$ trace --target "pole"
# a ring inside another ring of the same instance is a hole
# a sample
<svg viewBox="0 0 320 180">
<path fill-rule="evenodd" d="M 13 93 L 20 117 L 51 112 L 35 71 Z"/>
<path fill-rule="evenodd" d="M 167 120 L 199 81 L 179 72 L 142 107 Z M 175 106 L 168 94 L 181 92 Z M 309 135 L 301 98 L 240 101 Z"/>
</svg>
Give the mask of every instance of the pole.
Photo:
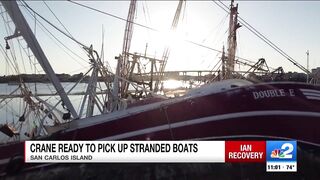
<svg viewBox="0 0 320 180">
<path fill-rule="evenodd" d="M 309 72 L 309 50 L 306 51 L 307 57 L 307 69 Z M 306 81 L 308 84 L 309 80 L 309 74 L 307 71 L 307 79 Z"/>
</svg>

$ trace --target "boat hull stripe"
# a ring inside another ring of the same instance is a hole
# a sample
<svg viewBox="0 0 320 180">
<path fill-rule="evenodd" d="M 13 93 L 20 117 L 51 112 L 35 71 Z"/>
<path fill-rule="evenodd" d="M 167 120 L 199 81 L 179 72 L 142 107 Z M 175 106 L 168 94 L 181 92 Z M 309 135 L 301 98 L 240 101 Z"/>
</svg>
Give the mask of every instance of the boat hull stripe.
<svg viewBox="0 0 320 180">
<path fill-rule="evenodd" d="M 272 111 L 256 111 L 242 112 L 226 114 L 221 115 L 209 116 L 207 117 L 190 120 L 170 124 L 170 127 L 168 124 L 164 125 L 157 126 L 155 127 L 138 130 L 107 137 L 98 140 L 114 140 L 128 138 L 132 137 L 149 133 L 151 133 L 168 129 L 173 128 L 175 128 L 187 126 L 204 123 L 212 121 L 216 121 L 230 119 L 235 118 L 261 116 L 293 116 L 320 117 L 320 112 L 295 111 L 270 110 Z"/>
<path fill-rule="evenodd" d="M 313 96 L 320 97 L 320 93 L 314 93 L 304 92 L 302 93 L 306 96 Z"/>
<path fill-rule="evenodd" d="M 320 95 L 319 97 L 311 96 L 306 96 L 307 99 L 320 100 Z"/>
<path fill-rule="evenodd" d="M 304 93 L 313 93 L 320 94 L 320 91 L 319 90 L 305 89 L 299 89 Z"/>
</svg>

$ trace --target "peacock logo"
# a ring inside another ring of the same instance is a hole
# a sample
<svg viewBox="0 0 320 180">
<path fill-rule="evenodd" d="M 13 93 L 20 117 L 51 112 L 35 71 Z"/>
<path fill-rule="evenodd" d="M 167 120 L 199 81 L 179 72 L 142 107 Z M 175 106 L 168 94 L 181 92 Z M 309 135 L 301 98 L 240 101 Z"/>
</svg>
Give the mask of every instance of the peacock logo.
<svg viewBox="0 0 320 180">
<path fill-rule="evenodd" d="M 285 157 L 284 151 L 283 151 L 279 149 L 276 149 L 272 151 L 271 154 L 271 158 L 280 158 L 278 159 L 283 158 Z"/>
</svg>

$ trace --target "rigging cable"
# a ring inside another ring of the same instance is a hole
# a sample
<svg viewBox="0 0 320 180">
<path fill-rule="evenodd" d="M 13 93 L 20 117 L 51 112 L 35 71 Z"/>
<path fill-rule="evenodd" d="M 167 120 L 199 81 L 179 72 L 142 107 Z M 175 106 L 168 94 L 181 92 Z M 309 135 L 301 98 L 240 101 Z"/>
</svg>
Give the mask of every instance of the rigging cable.
<svg viewBox="0 0 320 180">
<path fill-rule="evenodd" d="M 43 2 L 45 5 L 53 15 L 60 24 L 71 37 L 74 38 L 70 32 L 66 27 L 60 20 L 57 16 L 52 10 L 47 3 L 43 0 Z M 82 50 L 86 53 L 87 53 L 84 49 L 80 46 Z"/>
<path fill-rule="evenodd" d="M 45 29 L 52 37 L 67 49 L 72 53 L 74 54 L 83 60 L 85 61 L 87 60 L 85 60 L 81 57 L 76 54 L 71 50 L 67 47 L 58 39 L 39 21 L 36 21 L 42 26 L 39 26 L 42 31 L 45 32 L 44 30 Z M 87 68 L 87 67 L 83 65 L 79 62 L 78 61 L 78 60 L 73 57 L 60 46 L 54 41 L 52 41 L 68 55 L 73 59 L 80 65 L 83 67 L 81 69 Z M 48 89 L 50 90 L 52 94 L 57 94 L 57 92 L 54 92 L 51 87 L 47 84 Z M 55 96 L 50 96 L 46 101 L 53 97 L 58 100 L 59 99 Z M 32 17 L 32 15 L 31 12 L 28 9 L 28 11 Z M 37 73 L 40 73 L 38 69 L 35 69 L 39 72 Z M 64 87 L 65 89 L 67 85 L 68 86 L 68 84 Z M 49 37 L 53 40 L 50 36 L 47 37 Z M 44 29 L 42 29 L 43 27 Z M 34 17 L 35 19 L 35 16 Z"/>
<path fill-rule="evenodd" d="M 10 58 L 1 44 L 0 43 L 1 50 L 3 51 L 1 51 L 3 55 L 3 57 L 5 57 L 7 64 L 8 64 L 12 65 L 8 67 L 14 68 L 13 69 L 13 72 L 17 73 L 18 74 L 19 74 L 19 70 L 17 68 L 11 60 Z"/>
<path fill-rule="evenodd" d="M 29 6 L 26 2 L 22 0 L 21 2 L 23 3 L 25 7 L 29 9 L 34 13 L 37 15 L 47 23 L 57 30 L 58 31 L 63 34 L 70 39 L 80 45 L 85 48 L 89 48 L 88 49 L 90 48 L 88 47 L 74 38 L 69 35 L 65 32 L 60 29 L 53 24 L 38 13 Z"/>
<path fill-rule="evenodd" d="M 82 4 L 79 3 L 71 0 L 67 0 L 72 3 L 83 7 L 97 12 L 100 13 L 110 16 L 115 18 L 126 22 L 127 20 L 118 16 L 108 13 L 102 11 L 92 7 Z M 221 52 L 223 51 L 215 49 L 208 46 L 203 45 L 199 43 L 194 42 L 189 40 L 184 40 L 185 42 L 204 48 L 210 50 L 215 51 L 219 53 L 223 53 Z M 155 32 L 161 33 L 160 31 L 154 28 L 143 25 L 135 22 L 130 22 L 133 24 L 147 29 L 151 30 Z M 254 63 L 253 61 L 237 56 L 236 57 L 236 58 L 247 61 L 253 63 Z"/>
<path fill-rule="evenodd" d="M 217 65 L 221 60 L 221 58 L 219 58 L 219 61 L 215 64 L 211 70 L 211 71 L 215 71 L 215 69 Z M 213 61 L 215 61 L 217 58 L 219 54 L 218 54 L 214 57 Z M 207 67 L 209 68 L 211 64 Z"/>
<path fill-rule="evenodd" d="M 239 16 L 238 15 L 239 21 L 240 22 L 241 22 L 244 27 L 245 27 L 251 32 L 259 38 L 276 51 L 284 57 L 291 62 L 296 66 L 302 70 L 307 73 L 311 73 L 310 72 L 309 70 L 305 68 L 301 65 L 295 60 L 281 49 L 262 34 L 258 31 L 242 18 Z M 229 13 L 229 7 L 219 0 L 218 1 L 225 7 L 223 7 L 215 1 L 213 0 L 211 1 L 213 2 L 217 5 L 222 9 L 228 13 Z"/>
<path fill-rule="evenodd" d="M 143 11 L 145 23 L 148 25 L 148 24 L 152 24 L 149 22 L 151 22 L 149 12 L 147 8 L 148 8 L 147 3 L 146 1 L 143 1 L 142 4 Z M 151 32 L 147 31 L 147 36 L 149 40 L 150 38 L 150 33 Z"/>
<path fill-rule="evenodd" d="M 77 40 L 73 37 L 62 30 L 60 29 L 49 21 L 42 16 L 34 10 L 23 0 L 20 1 L 24 4 L 23 6 L 28 9 L 32 11 L 33 13 L 37 15 L 43 20 L 55 29 L 73 41 L 81 46 L 82 46 L 82 48 L 87 50 L 91 48 L 85 45 L 79 41 Z M 108 63 L 107 66 L 110 66 Z M 82 60 L 84 59 L 80 57 Z"/>
<path fill-rule="evenodd" d="M 71 0 L 66 0 L 77 5 L 84 7 L 88 9 L 90 9 L 97 12 L 110 16 L 123 21 L 127 22 L 127 21 L 131 23 L 144 28 L 149 29 L 153 31 L 159 31 L 155 29 L 141 24 L 131 21 L 126 20 L 128 19 L 122 18 L 120 17 L 106 12 L 99 10 L 95 8 L 93 8 L 89 6 L 82 4 L 79 3 Z"/>
<path fill-rule="evenodd" d="M 13 43 L 9 41 L 10 42 L 6 41 L 8 42 L 6 43 L 10 43 L 9 50 L 9 51 L 11 55 L 12 61 L 11 60 L 8 55 L 7 52 L 8 49 L 6 47 L 6 50 L 3 49 L 3 50 L 6 55 L 8 59 L 12 64 L 12 65 L 15 69 L 17 74 L 20 74 L 20 72 L 16 59 L 17 59 L 13 51 L 15 51 L 14 45 Z M 9 23 L 9 19 L 7 15 L 6 18 L 7 18 L 6 20 L 3 14 L 2 15 L 2 16 L 4 23 L 7 35 L 8 36 L 13 33 L 13 31 L 10 27 Z M 6 23 L 7 25 L 7 26 L 5 25 Z M 2 45 L 1 47 L 3 48 Z"/>
<path fill-rule="evenodd" d="M 83 61 L 87 63 L 87 60 L 86 60 L 73 51 L 63 43 L 56 37 L 54 36 L 52 32 L 50 32 L 37 18 L 36 20 L 36 16 L 31 13 L 28 9 L 29 8 L 26 8 L 28 11 L 31 17 L 32 17 L 42 26 L 38 26 L 43 30 L 44 33 L 46 31 L 47 32 L 60 44 L 74 55 L 76 56 Z M 77 62 L 77 63 L 83 67 L 85 67 L 85 66 L 81 64 L 78 60 L 73 57 L 62 48 L 56 43 L 57 46 L 63 50 L 64 50 L 64 52 Z M 25 7 L 27 6 L 23 5 L 21 5 Z M 55 42 L 54 40 L 53 42 Z M 45 29 L 42 29 L 43 28 Z"/>
<path fill-rule="evenodd" d="M 23 67 L 25 73 L 27 73 L 25 65 L 23 56 L 22 52 L 21 48 L 22 50 L 21 44 L 19 47 L 19 51 L 22 63 Z M 18 38 L 17 40 L 20 45 L 20 41 Z"/>
<path fill-rule="evenodd" d="M 216 32 L 214 36 L 212 37 L 217 37 L 219 32 L 220 32 L 227 19 L 228 15 L 228 14 L 223 18 L 222 18 L 220 22 L 219 21 L 218 25 L 213 27 L 205 37 L 210 37 L 212 36 L 214 32 Z M 208 38 L 204 38 L 201 43 L 204 43 L 208 41 Z M 218 39 L 219 38 L 214 38 L 214 41 Z"/>
</svg>

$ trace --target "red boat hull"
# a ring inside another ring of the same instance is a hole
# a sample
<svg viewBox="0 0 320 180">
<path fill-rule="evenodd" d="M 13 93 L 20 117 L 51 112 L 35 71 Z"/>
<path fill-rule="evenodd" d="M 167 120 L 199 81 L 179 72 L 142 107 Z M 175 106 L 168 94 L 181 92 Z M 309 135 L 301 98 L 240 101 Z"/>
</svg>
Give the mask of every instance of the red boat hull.
<svg viewBox="0 0 320 180">
<path fill-rule="evenodd" d="M 320 145 L 320 132 L 317 127 L 320 127 L 320 87 L 306 84 L 286 83 L 267 83 L 233 88 L 216 92 L 208 92 L 190 94 L 183 97 L 130 108 L 126 110 L 106 115 L 101 115 L 85 119 L 72 122 L 69 129 L 65 131 L 57 133 L 45 138 L 55 140 L 115 140 L 119 139 L 136 140 L 179 140 L 192 139 L 203 140 L 232 137 L 255 137 L 292 139 L 316 145 Z M 23 142 L 3 145 L 0 146 L 0 165 L 4 169 L 12 157 L 19 156 L 23 156 Z"/>
</svg>

